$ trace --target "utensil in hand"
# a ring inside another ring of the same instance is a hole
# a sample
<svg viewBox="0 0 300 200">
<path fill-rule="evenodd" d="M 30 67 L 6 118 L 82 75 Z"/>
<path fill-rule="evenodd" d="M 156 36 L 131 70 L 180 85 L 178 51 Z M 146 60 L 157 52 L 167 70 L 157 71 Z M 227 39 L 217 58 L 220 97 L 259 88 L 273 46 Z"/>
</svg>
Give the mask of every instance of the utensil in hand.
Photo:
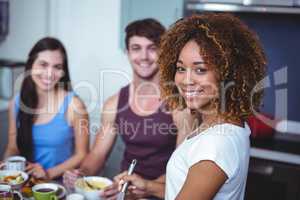
<svg viewBox="0 0 300 200">
<path fill-rule="evenodd" d="M 126 181 L 123 185 L 121 190 L 119 194 L 118 195 L 117 200 L 124 200 L 125 198 L 126 191 L 129 183 L 127 182 Z M 131 175 L 132 174 L 135 167 L 137 163 L 137 160 L 135 159 L 133 159 L 129 167 L 128 171 L 128 175 Z"/>
</svg>

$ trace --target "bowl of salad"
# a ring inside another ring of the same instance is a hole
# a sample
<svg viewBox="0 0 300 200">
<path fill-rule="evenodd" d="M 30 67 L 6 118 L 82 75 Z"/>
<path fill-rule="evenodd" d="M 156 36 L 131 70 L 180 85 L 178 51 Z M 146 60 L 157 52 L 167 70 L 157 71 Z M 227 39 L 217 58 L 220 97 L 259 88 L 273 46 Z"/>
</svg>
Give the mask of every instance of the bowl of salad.
<svg viewBox="0 0 300 200">
<path fill-rule="evenodd" d="M 19 189 L 25 184 L 29 177 L 28 174 L 22 171 L 12 170 L 0 170 L 0 183 L 3 184 L 7 184 L 11 186 L 13 190 L 14 189 Z"/>
<path fill-rule="evenodd" d="M 92 176 L 87 176 L 89 177 L 81 178 L 77 179 L 75 183 L 75 192 L 83 195 L 88 200 L 104 200 L 100 196 L 104 188 L 112 184 L 113 182 L 109 179 L 104 177 Z"/>
</svg>

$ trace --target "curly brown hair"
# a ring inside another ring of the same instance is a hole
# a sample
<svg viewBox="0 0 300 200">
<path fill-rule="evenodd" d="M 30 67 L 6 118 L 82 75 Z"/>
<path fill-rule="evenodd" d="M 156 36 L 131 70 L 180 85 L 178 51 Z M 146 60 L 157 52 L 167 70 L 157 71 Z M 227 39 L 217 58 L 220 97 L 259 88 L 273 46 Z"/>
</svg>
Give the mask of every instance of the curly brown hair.
<svg viewBox="0 0 300 200">
<path fill-rule="evenodd" d="M 200 53 L 207 65 L 212 67 L 216 73 L 219 84 L 219 94 L 224 96 L 225 104 L 218 97 L 217 101 L 218 111 L 228 117 L 238 119 L 244 119 L 260 106 L 263 95 L 263 91 L 259 87 L 266 72 L 266 58 L 262 47 L 256 34 L 249 29 L 241 20 L 230 14 L 216 13 L 206 13 L 181 19 L 172 25 L 162 38 L 160 45 L 160 49 L 158 61 L 160 72 L 160 83 L 162 98 L 166 103 L 170 109 L 186 108 L 186 105 L 183 99 L 174 83 L 174 79 L 176 71 L 176 63 L 181 50 L 188 41 L 194 40 L 200 47 Z M 226 90 L 224 94 L 224 85 Z M 226 88 L 231 83 L 230 87 Z"/>
</svg>

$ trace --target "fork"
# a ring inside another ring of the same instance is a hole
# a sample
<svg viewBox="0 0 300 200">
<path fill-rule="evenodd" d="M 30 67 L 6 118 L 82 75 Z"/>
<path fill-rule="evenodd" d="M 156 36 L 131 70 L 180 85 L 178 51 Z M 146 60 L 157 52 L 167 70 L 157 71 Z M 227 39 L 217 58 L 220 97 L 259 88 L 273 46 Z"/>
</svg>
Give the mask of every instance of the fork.
<svg viewBox="0 0 300 200">
<path fill-rule="evenodd" d="M 124 200 L 125 198 L 126 191 L 129 183 L 127 182 L 125 182 L 122 187 L 122 188 L 117 197 L 117 200 Z M 133 159 L 129 167 L 128 171 L 128 175 L 131 175 L 132 174 L 136 164 L 137 164 L 137 160 L 135 159 Z"/>
</svg>

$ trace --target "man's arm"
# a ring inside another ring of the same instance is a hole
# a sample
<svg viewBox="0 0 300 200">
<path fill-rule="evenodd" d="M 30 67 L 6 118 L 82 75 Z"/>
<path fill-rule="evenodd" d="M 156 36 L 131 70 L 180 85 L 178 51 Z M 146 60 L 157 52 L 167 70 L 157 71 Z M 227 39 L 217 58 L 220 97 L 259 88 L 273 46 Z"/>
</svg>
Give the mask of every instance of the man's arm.
<svg viewBox="0 0 300 200">
<path fill-rule="evenodd" d="M 81 164 L 80 169 L 84 174 L 89 175 L 95 175 L 98 171 L 103 169 L 105 162 L 111 151 L 116 140 L 117 133 L 115 125 L 115 119 L 117 111 L 118 97 L 118 93 L 108 99 L 104 104 L 101 116 L 101 126 L 98 131 L 96 137 L 95 142 L 90 152 Z"/>
</svg>

